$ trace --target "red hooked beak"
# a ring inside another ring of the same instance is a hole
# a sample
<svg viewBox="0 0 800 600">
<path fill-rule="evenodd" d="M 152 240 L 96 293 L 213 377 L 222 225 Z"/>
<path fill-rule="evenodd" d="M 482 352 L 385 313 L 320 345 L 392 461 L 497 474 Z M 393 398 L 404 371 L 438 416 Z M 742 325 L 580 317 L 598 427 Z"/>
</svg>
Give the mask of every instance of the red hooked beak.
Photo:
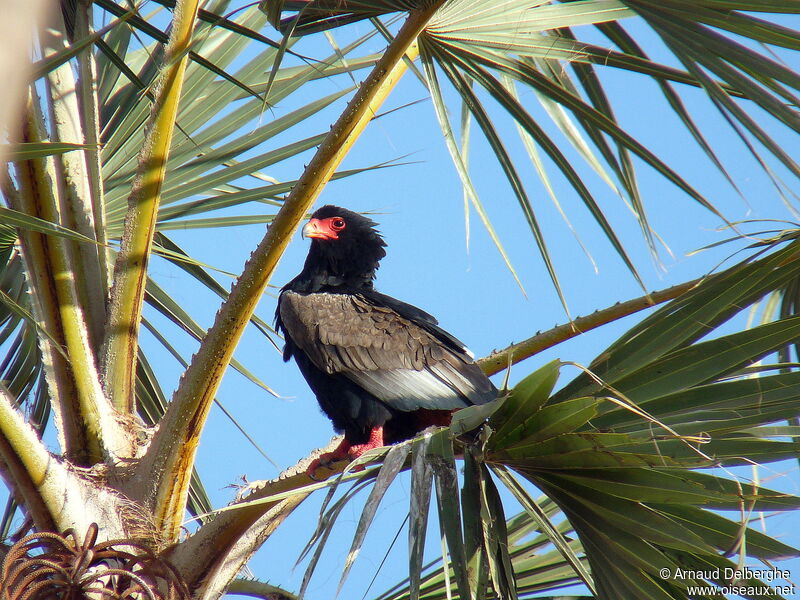
<svg viewBox="0 0 800 600">
<path fill-rule="evenodd" d="M 310 238 L 326 240 L 338 240 L 338 233 L 343 228 L 336 226 L 341 219 L 337 217 L 333 218 L 321 219 L 312 218 L 302 229 L 302 236 Z"/>
</svg>

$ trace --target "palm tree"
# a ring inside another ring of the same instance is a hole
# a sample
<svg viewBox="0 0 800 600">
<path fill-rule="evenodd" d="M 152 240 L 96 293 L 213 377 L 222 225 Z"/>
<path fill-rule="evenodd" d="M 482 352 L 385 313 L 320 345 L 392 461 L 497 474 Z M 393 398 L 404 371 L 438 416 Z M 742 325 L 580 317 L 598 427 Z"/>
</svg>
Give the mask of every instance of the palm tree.
<svg viewBox="0 0 800 600">
<path fill-rule="evenodd" d="M 798 32 L 779 24 L 781 15 L 800 12 L 793 2 L 690 0 L 479 1 L 475 0 L 265 2 L 232 11 L 228 0 L 157 0 L 160 11 L 112 0 L 64 0 L 54 26 L 38 33 L 32 68 L 35 82 L 20 93 L 22 107 L 2 182 L 2 239 L 0 469 L 10 493 L 1 528 L 5 536 L 2 595 L 24 599 L 68 583 L 90 589 L 210 600 L 234 591 L 267 598 L 290 593 L 241 575 L 249 560 L 294 509 L 315 491 L 353 482 L 347 493 L 329 496 L 309 547 L 311 575 L 336 517 L 358 490 L 370 489 L 342 578 L 346 577 L 386 489 L 402 470 L 410 470 L 409 578 L 379 598 L 517 598 L 580 583 L 592 598 L 706 598 L 713 592 L 691 592 L 693 584 L 731 584 L 728 573 L 748 558 L 769 561 L 798 554 L 795 549 L 748 526 L 752 512 L 797 509 L 799 499 L 741 479 L 732 467 L 797 458 L 800 381 L 797 369 L 798 232 L 788 226 L 747 238 L 746 255 L 730 268 L 596 313 L 499 351 L 480 362 L 492 374 L 579 333 L 668 300 L 598 356 L 578 378 L 555 388 L 563 362 L 551 362 L 535 370 L 494 403 L 458 412 L 451 427 L 425 432 L 414 440 L 372 453 L 367 470 L 330 469 L 328 482 L 314 482 L 305 471 L 312 454 L 274 480 L 250 483 L 225 510 L 213 511 L 194 468 L 199 441 L 223 375 L 230 365 L 264 388 L 268 387 L 232 356 L 248 324 L 272 340 L 272 330 L 254 312 L 294 231 L 329 181 L 386 164 L 345 171 L 338 166 L 401 77 L 412 70 L 431 100 L 464 193 L 516 277 L 473 181 L 467 153 L 473 121 L 499 163 L 559 297 L 567 305 L 546 238 L 547 225 L 526 189 L 526 172 L 500 123 L 510 120 L 547 190 L 554 175 L 566 181 L 625 266 L 641 282 L 630 251 L 596 199 L 596 190 L 571 157 L 579 156 L 629 205 L 652 252 L 657 244 L 634 167 L 643 163 L 740 235 L 741 225 L 728 223 L 716 205 L 619 124 L 600 72 L 611 68 L 652 81 L 714 168 L 736 185 L 683 96 L 700 90 L 716 107 L 790 203 L 794 198 L 775 170 L 800 175 L 791 153 L 767 127 L 800 132 L 796 108 L 800 76 L 779 59 L 800 46 Z M 265 223 L 270 226 L 229 291 L 178 244 L 170 231 Z M 217 317 L 206 332 L 147 269 L 152 258 L 174 265 L 221 298 Z M 200 342 L 170 396 L 141 339 L 143 330 L 182 362 L 179 337 L 158 326 L 157 316 Z M 433 490 L 447 558 L 423 568 L 425 534 Z M 337 28 L 352 40 L 318 60 L 307 57 L 298 42 Z M 649 26 L 675 61 L 673 66 L 652 59 L 628 23 Z M 295 181 L 278 181 L 261 171 L 317 148 Z M 299 126 L 353 92 L 334 124 L 308 136 Z M 313 82 L 336 75 L 349 83 L 365 67 L 371 69 L 362 83 L 322 97 Z M 766 301 L 764 323 L 741 327 L 733 317 Z M 752 597 L 767 591 L 757 572 L 739 578 Z M 526 100 L 538 97 L 556 127 L 544 127 Z M 376 55 L 364 49 L 374 36 L 385 36 L 387 48 Z M 201 523 L 188 537 L 181 532 L 187 510 Z M 369 33 L 358 38 L 346 28 L 369 18 Z M 461 102 L 461 127 L 451 122 L 453 96 Z M 52 422 L 57 451 L 41 438 Z M 507 518 L 508 493 L 523 510 Z M 263 33 L 268 21 L 281 33 L 272 39 Z"/>
</svg>

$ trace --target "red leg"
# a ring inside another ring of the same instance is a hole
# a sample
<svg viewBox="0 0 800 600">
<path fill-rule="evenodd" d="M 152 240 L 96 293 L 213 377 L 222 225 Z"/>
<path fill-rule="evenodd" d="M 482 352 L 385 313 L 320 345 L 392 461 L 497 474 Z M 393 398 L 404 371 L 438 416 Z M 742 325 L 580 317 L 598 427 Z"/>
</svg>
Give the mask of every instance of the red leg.
<svg viewBox="0 0 800 600">
<path fill-rule="evenodd" d="M 320 467 L 327 467 L 333 463 L 343 460 L 349 457 L 349 453 L 351 446 L 350 442 L 345 438 L 343 438 L 337 447 L 331 452 L 324 453 L 312 461 L 306 471 L 312 479 L 316 479 L 313 473 Z"/>
<path fill-rule="evenodd" d="M 369 450 L 384 446 L 383 427 L 381 426 L 372 429 L 368 441 L 363 444 L 352 445 L 345 437 L 340 443 L 332 452 L 322 454 L 309 465 L 307 471 L 313 480 L 315 470 L 320 467 L 326 467 L 338 461 L 347 459 L 351 461 L 356 459 Z M 364 469 L 360 466 L 358 470 Z"/>
<path fill-rule="evenodd" d="M 348 452 L 348 455 L 351 460 L 354 460 L 363 454 L 372 449 L 381 447 L 385 445 L 383 427 L 379 426 L 371 430 L 369 439 L 366 443 L 351 446 Z"/>
</svg>

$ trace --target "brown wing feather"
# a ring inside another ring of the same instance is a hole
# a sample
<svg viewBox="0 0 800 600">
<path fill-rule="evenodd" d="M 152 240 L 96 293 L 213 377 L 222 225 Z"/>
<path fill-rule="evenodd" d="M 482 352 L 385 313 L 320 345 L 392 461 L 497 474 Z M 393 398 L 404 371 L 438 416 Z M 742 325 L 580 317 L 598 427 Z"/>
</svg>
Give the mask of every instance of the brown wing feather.
<svg viewBox="0 0 800 600">
<path fill-rule="evenodd" d="M 484 402 L 494 397 L 494 389 L 467 355 L 445 346 L 431 332 L 389 308 L 375 305 L 356 295 L 322 293 L 302 294 L 285 290 L 281 297 L 279 308 L 282 325 L 295 343 L 318 368 L 329 374 L 341 373 L 360 385 L 379 399 L 400 410 L 414 410 L 418 408 L 451 409 Z"/>
<path fill-rule="evenodd" d="M 354 370 L 422 369 L 441 360 L 459 360 L 453 353 L 444 351 L 433 336 L 420 327 L 389 309 L 372 305 L 354 295 L 336 294 L 300 294 L 287 291 L 282 294 L 280 309 L 281 320 L 297 345 L 308 354 L 317 367 L 330 374 Z"/>
</svg>

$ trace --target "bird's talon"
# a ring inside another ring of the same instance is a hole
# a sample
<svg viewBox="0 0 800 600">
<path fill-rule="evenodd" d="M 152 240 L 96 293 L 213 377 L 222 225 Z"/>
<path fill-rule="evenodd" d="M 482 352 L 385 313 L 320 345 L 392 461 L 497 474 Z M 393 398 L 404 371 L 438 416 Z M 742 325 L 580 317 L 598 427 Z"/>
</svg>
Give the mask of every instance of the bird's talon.
<svg viewBox="0 0 800 600">
<path fill-rule="evenodd" d="M 336 456 L 335 452 L 333 453 L 324 453 L 312 461 L 306 471 L 306 472 L 310 479 L 320 482 L 326 480 L 317 478 L 315 474 L 315 471 L 320 468 L 324 468 L 332 471 L 334 463 L 342 459 L 342 457 Z"/>
<path fill-rule="evenodd" d="M 328 463 L 324 463 L 318 459 L 315 459 L 309 466 L 306 471 L 307 474 L 310 479 L 316 482 L 320 482 L 325 480 L 317 477 L 315 473 L 321 467 L 328 467 Z"/>
</svg>

